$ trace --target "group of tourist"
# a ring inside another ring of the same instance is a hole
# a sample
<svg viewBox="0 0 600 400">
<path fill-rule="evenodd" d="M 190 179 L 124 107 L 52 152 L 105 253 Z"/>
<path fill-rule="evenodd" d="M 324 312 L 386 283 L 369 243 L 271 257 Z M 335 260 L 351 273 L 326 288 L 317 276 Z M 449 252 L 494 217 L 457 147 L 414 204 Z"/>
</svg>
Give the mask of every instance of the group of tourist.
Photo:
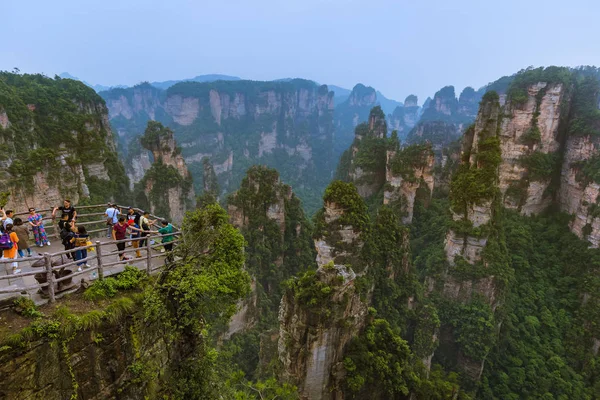
<svg viewBox="0 0 600 400">
<path fill-rule="evenodd" d="M 151 230 L 151 226 L 157 222 L 150 219 L 149 211 L 139 213 L 131 207 L 123 214 L 116 204 L 109 203 L 105 213 L 107 229 L 106 234 L 116 242 L 118 256 L 121 261 L 126 261 L 130 259 L 125 254 L 126 241 L 130 241 L 131 245 L 135 250 L 137 259 L 142 257 L 139 248 L 146 245 L 147 236 L 152 233 L 163 235 L 162 243 L 167 255 L 167 260 L 172 260 L 173 239 L 174 227 L 166 220 L 161 221 L 161 228 L 157 230 Z M 29 244 L 29 232 L 32 231 L 36 245 L 40 247 L 51 246 L 44 227 L 43 216 L 31 207 L 27 218 L 28 224 L 25 224 L 21 218 L 13 218 L 15 212 L 0 208 L 0 248 L 3 252 L 3 258 L 15 260 L 19 257 L 32 256 Z M 76 224 L 77 212 L 70 200 L 66 199 L 61 207 L 54 207 L 52 211 L 52 220 L 60 210 L 60 219 L 58 223 L 61 241 L 65 250 L 72 250 L 66 256 L 77 261 L 78 271 L 85 267 L 89 267 L 86 262 L 89 247 L 92 243 L 85 226 Z M 16 274 L 21 272 L 16 261 L 12 261 L 12 273 Z"/>
</svg>

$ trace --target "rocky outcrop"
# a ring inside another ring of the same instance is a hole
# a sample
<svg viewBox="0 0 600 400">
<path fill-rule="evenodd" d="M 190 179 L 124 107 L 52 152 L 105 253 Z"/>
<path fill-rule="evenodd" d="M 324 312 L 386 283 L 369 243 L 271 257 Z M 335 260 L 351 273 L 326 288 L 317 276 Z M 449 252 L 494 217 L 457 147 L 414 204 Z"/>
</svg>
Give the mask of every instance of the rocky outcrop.
<svg viewBox="0 0 600 400">
<path fill-rule="evenodd" d="M 278 356 L 283 368 L 282 374 L 284 378 L 297 383 L 301 398 L 310 400 L 341 398 L 341 385 L 343 377 L 343 363 L 344 349 L 357 333 L 364 327 L 368 313 L 368 305 L 361 300 L 354 285 L 355 276 L 351 268 L 340 265 L 329 264 L 319 268 L 310 284 L 319 287 L 328 287 L 330 291 L 317 307 L 311 307 L 298 302 L 293 291 L 287 291 L 282 300 L 279 313 L 280 330 L 279 331 Z M 298 288 L 299 291 L 306 288 Z"/>
<path fill-rule="evenodd" d="M 247 263 L 246 267 L 254 279 L 251 294 L 238 305 L 238 311 L 229 327 L 229 333 L 248 331 L 259 321 L 274 321 L 279 302 L 283 294 L 280 283 L 297 273 L 300 268 L 306 268 L 314 262 L 314 252 L 308 247 L 311 243 L 310 232 L 298 199 L 292 192 L 291 187 L 281 182 L 278 171 L 263 166 L 253 166 L 247 172 L 238 191 L 229 196 L 227 210 L 232 224 L 240 230 L 247 240 Z"/>
<path fill-rule="evenodd" d="M 552 161 L 554 157 L 558 158 L 560 147 L 559 127 L 563 102 L 569 102 L 566 93 L 567 88 L 561 83 L 540 82 L 527 87 L 527 101 L 517 104 L 509 99 L 505 107 L 505 114 L 500 131 L 502 158 L 502 162 L 500 166 L 500 190 L 505 195 L 504 202 L 504 207 L 518 209 L 525 215 L 536 214 L 542 211 L 551 204 L 553 198 L 545 193 L 551 181 L 552 165 L 548 174 L 542 174 L 538 170 L 537 162 Z M 509 188 L 513 189 L 506 195 Z"/>
<path fill-rule="evenodd" d="M 281 301 L 279 312 L 279 329 L 278 357 L 283 367 L 282 376 L 296 383 L 303 399 L 325 399 L 340 398 L 344 373 L 343 363 L 344 349 L 353 337 L 364 327 L 368 313 L 368 296 L 359 295 L 355 282 L 356 277 L 366 273 L 368 269 L 361 257 L 361 250 L 364 244 L 362 233 L 367 216 L 366 206 L 352 185 L 337 181 L 328 186 L 324 199 L 324 206 L 317 216 L 318 226 L 315 241 L 318 268 L 316 272 L 308 272 L 292 283 Z"/>
<path fill-rule="evenodd" d="M 338 174 L 344 179 L 353 182 L 356 186 L 359 194 L 364 198 L 370 197 L 379 192 L 385 180 L 385 158 L 387 131 L 387 126 L 383 112 L 379 106 L 375 106 L 371 111 L 369 115 L 368 122 L 358 125 L 355 130 L 355 138 L 350 149 L 345 152 L 342 159 L 347 159 L 347 165 L 343 165 L 345 161 L 341 161 L 338 170 Z"/>
<path fill-rule="evenodd" d="M 433 172 L 434 164 L 434 154 L 429 143 L 425 145 L 413 145 L 401 150 L 387 151 L 386 174 L 386 182 L 383 203 L 391 206 L 398 207 L 404 224 L 411 224 L 415 202 L 419 189 L 425 189 L 427 193 L 425 201 L 429 199 L 433 192 L 434 186 L 434 176 Z"/>
<path fill-rule="evenodd" d="M 405 100 L 404 104 L 395 108 L 392 114 L 388 116 L 390 133 L 395 130 L 398 134 L 399 140 L 405 140 L 410 130 L 418 123 L 420 107 L 418 105 L 418 100 L 416 95 L 409 95 Z"/>
<path fill-rule="evenodd" d="M 349 148 L 354 139 L 355 129 L 359 123 L 367 120 L 371 109 L 377 105 L 377 92 L 371 87 L 367 87 L 361 84 L 357 84 L 353 89 L 348 99 L 341 104 L 335 106 L 335 119 L 334 124 L 335 128 L 334 149 L 333 157 L 337 160 L 344 151 Z"/>
<path fill-rule="evenodd" d="M 333 92 L 329 92 L 326 85 L 319 86 L 313 82 L 296 79 L 291 81 L 271 82 L 239 81 L 220 81 L 207 83 L 193 82 L 181 82 L 164 91 L 157 89 L 159 102 L 154 109 L 154 119 L 170 127 L 182 149 L 182 154 L 194 176 L 196 185 L 201 183 L 202 158 L 209 157 L 223 191 L 232 192 L 236 188 L 248 165 L 262 164 L 279 169 L 285 181 L 296 186 L 306 186 L 315 189 L 314 194 L 322 191 L 331 178 L 335 161 L 332 155 L 333 129 Z M 133 115 L 130 120 L 115 112 L 111 122 L 120 131 L 126 132 L 125 139 L 129 139 L 141 131 L 137 126 L 138 121 L 148 122 L 150 111 L 143 108 L 137 111 L 130 105 Z M 118 94 L 116 90 L 103 93 L 107 101 Z M 133 97 L 136 89 L 126 89 L 124 97 Z"/>
<path fill-rule="evenodd" d="M 145 195 L 145 205 L 154 215 L 165 215 L 176 223 L 181 223 L 186 211 L 193 208 L 195 204 L 195 200 L 192 181 L 188 168 L 175 141 L 173 131 L 158 122 L 150 121 L 147 127 L 144 136 L 140 138 L 141 145 L 147 150 L 151 152 L 154 159 L 152 166 L 146 172 L 139 184 Z"/>
<path fill-rule="evenodd" d="M 110 321 L 104 321 L 93 329 L 79 330 L 75 328 L 70 338 L 61 340 L 47 338 L 33 339 L 27 338 L 24 346 L 5 346 L 1 356 L 0 375 L 4 377 L 0 385 L 0 397 L 6 399 L 24 400 L 29 399 L 61 400 L 68 398 L 90 399 L 125 398 L 158 398 L 157 391 L 164 382 L 172 367 L 177 367 L 175 359 L 185 358 L 185 353 L 169 352 L 169 344 L 162 331 L 153 326 L 138 323 L 126 312 Z M 156 380 L 151 384 L 141 373 L 155 373 Z"/>
<path fill-rule="evenodd" d="M 463 140 L 462 157 L 463 169 L 453 178 L 455 183 L 451 197 L 453 204 L 453 219 L 472 229 L 479 229 L 492 221 L 492 204 L 495 198 L 495 187 L 499 179 L 497 169 L 500 162 L 500 153 L 498 133 L 498 126 L 501 122 L 502 113 L 497 94 L 490 91 L 484 98 L 474 125 L 466 132 Z M 474 264 L 481 261 L 481 253 L 487 242 L 486 234 L 474 236 L 467 232 L 459 232 L 455 228 L 449 230 L 446 237 L 445 248 L 448 261 L 454 265 L 457 256 L 462 257 L 468 264 Z M 474 192 L 471 180 L 487 188 L 485 192 Z"/>
<path fill-rule="evenodd" d="M 150 152 L 145 151 L 141 151 L 140 153 L 130 158 L 129 163 L 128 175 L 131 189 L 133 189 L 134 185 L 143 179 L 145 173 L 151 166 L 153 162 L 152 156 Z"/>
<path fill-rule="evenodd" d="M 7 191 L 11 193 L 7 207 L 21 209 L 32 207 L 43 209 L 60 205 L 63 199 L 68 198 L 75 204 L 92 196 L 106 200 L 128 201 L 129 191 L 126 177 L 117 158 L 113 134 L 108 124 L 107 109 L 102 99 L 91 89 L 78 81 L 55 79 L 34 75 L 23 75 L 0 73 L 0 86 L 7 86 L 0 108 L 0 144 L 4 150 L 0 158 L 0 192 Z M 28 104 L 31 100 L 30 88 L 34 86 L 39 89 L 34 103 Z"/>
</svg>

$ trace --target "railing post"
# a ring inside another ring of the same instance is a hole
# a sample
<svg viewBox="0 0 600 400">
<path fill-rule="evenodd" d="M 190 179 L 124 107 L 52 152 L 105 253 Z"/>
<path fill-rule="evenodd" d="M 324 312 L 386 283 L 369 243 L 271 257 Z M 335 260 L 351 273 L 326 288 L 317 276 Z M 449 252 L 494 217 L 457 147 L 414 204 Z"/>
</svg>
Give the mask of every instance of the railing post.
<svg viewBox="0 0 600 400">
<path fill-rule="evenodd" d="M 146 251 L 147 255 L 146 264 L 147 274 L 150 275 L 151 273 L 152 268 L 151 259 L 151 251 L 150 236 L 146 236 Z"/>
<path fill-rule="evenodd" d="M 54 288 L 55 281 L 53 272 L 52 267 L 52 256 L 48 253 L 44 253 L 44 257 L 47 277 L 49 300 L 51 303 L 55 302 L 55 286 Z"/>
<path fill-rule="evenodd" d="M 102 280 L 104 276 L 103 275 L 103 265 L 102 256 L 101 243 L 100 241 L 96 241 L 96 254 L 98 270 L 98 276 L 100 280 Z"/>
</svg>

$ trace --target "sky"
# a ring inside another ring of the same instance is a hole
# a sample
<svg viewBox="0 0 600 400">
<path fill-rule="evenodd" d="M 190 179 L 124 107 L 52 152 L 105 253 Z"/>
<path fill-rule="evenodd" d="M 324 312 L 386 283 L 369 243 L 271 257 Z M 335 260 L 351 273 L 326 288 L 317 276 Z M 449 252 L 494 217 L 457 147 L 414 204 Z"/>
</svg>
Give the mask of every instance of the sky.
<svg viewBox="0 0 600 400">
<path fill-rule="evenodd" d="M 600 2 L 579 0 L 510 0 L 496 1 L 472 0 L 395 0 L 255 0 L 251 1 L 231 0 L 195 1 L 189 0 L 107 0 L 97 1 L 75 0 L 0 0 L 0 38 L 0 70 L 11 70 L 16 67 L 26 73 L 42 73 L 52 76 L 66 71 L 93 84 L 113 85 L 187 78 L 203 74 L 218 73 L 259 80 L 299 77 L 349 88 L 360 82 L 380 90 L 387 97 L 402 101 L 409 94 L 418 94 L 421 103 L 443 86 L 454 85 L 458 93 L 466 86 L 480 87 L 505 75 L 509 75 L 529 66 L 568 65 L 600 65 L 600 41 L 598 37 L 597 18 L 600 13 Z"/>
</svg>

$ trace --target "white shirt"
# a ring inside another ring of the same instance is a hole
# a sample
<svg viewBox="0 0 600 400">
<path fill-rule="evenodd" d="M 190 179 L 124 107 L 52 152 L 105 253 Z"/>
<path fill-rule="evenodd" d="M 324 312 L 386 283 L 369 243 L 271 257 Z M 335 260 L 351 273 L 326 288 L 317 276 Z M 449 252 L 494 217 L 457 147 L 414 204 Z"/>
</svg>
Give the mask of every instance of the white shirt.
<svg viewBox="0 0 600 400">
<path fill-rule="evenodd" d="M 115 224 L 118 222 L 119 210 L 111 207 L 106 209 L 105 213 L 110 219 L 112 216 L 112 223 Z"/>
<path fill-rule="evenodd" d="M 3 221 L 3 225 L 5 229 L 8 224 L 13 224 L 13 219 L 9 217 L 8 217 Z"/>
</svg>

